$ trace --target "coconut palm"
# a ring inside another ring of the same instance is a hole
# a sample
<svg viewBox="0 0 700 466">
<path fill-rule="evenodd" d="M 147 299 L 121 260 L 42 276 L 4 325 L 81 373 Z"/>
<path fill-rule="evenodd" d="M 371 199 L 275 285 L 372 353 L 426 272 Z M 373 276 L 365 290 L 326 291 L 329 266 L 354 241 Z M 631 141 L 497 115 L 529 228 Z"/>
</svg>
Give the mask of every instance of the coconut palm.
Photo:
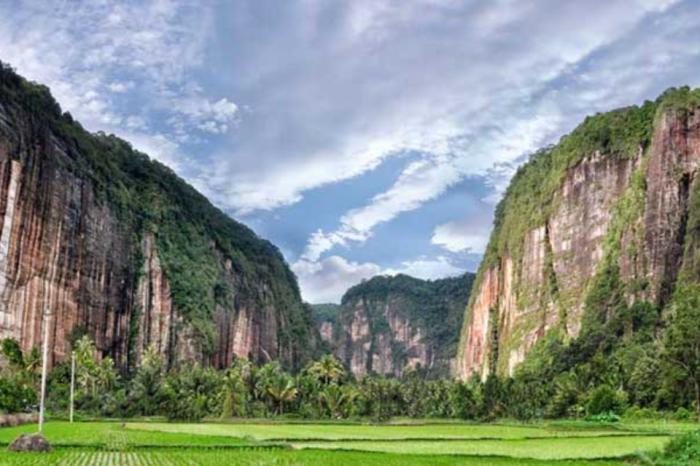
<svg viewBox="0 0 700 466">
<path fill-rule="evenodd" d="M 319 395 L 322 403 L 333 418 L 338 419 L 343 417 L 347 417 L 350 413 L 352 405 L 358 394 L 357 390 L 353 387 L 348 385 L 342 387 L 335 384 L 331 384 L 324 389 Z"/>
<path fill-rule="evenodd" d="M 292 378 L 284 374 L 283 376 L 277 377 L 267 389 L 269 395 L 274 401 L 277 406 L 277 413 L 280 415 L 284 414 L 284 407 L 286 403 L 292 402 L 297 398 L 298 391 Z"/>
<path fill-rule="evenodd" d="M 324 385 L 329 385 L 333 383 L 338 383 L 345 375 L 345 370 L 340 361 L 331 355 L 324 355 L 319 361 L 312 364 L 308 372 Z"/>
</svg>

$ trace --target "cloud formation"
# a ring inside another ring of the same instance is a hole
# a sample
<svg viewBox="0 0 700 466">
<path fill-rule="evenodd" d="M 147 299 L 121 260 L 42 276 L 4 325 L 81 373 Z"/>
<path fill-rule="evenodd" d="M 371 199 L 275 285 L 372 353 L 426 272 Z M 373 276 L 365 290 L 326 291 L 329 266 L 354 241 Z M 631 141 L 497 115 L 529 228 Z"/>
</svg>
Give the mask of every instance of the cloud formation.
<svg viewBox="0 0 700 466">
<path fill-rule="evenodd" d="M 180 144 L 195 132 L 224 134 L 237 117 L 237 106 L 227 98 L 211 99 L 193 77 L 193 71 L 202 66 L 213 14 L 213 3 L 190 0 L 157 0 L 145 3 L 133 0 L 117 2 L 83 0 L 74 2 L 18 0 L 0 3 L 0 59 L 9 63 L 25 76 L 49 86 L 58 101 L 89 129 L 116 133 L 128 139 L 138 147 L 176 168 L 181 161 Z"/>
<path fill-rule="evenodd" d="M 337 300 L 346 286 L 373 274 L 408 272 L 430 278 L 461 272 L 460 255 L 483 252 L 490 227 L 490 215 L 467 216 L 458 202 L 437 208 L 459 187 L 473 180 L 474 188 L 466 194 L 490 211 L 505 189 L 514 170 L 537 148 L 555 142 L 588 114 L 653 98 L 670 85 L 699 85 L 700 47 L 700 4 L 693 0 L 593 0 L 582 2 L 498 0 L 454 1 L 419 0 L 287 1 L 270 6 L 257 0 L 207 1 L 185 0 L 123 1 L 9 0 L 0 4 L 0 58 L 16 67 L 21 74 L 50 86 L 61 105 L 92 130 L 112 131 L 132 141 L 134 145 L 172 166 L 220 206 L 262 228 L 299 205 L 296 216 L 273 242 L 299 237 L 293 248 L 284 247 L 308 300 Z M 367 256 L 368 245 L 381 242 L 374 250 L 408 247 L 399 223 L 419 212 L 426 231 L 413 234 L 410 250 L 399 260 Z M 318 198 L 352 180 L 372 179 L 373 189 L 349 202 L 323 203 Z M 376 175 L 394 164 L 391 174 Z"/>
</svg>

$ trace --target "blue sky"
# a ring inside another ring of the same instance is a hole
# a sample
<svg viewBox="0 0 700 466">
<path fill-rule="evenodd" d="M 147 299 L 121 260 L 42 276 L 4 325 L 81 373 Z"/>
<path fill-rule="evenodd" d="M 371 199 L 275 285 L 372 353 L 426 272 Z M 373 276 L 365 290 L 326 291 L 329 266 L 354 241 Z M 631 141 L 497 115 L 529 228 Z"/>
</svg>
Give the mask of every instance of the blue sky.
<svg viewBox="0 0 700 466">
<path fill-rule="evenodd" d="M 226 211 L 278 245 L 299 278 L 304 298 L 312 302 L 337 301 L 347 287 L 376 274 L 408 273 L 423 278 L 438 278 L 476 269 L 490 233 L 493 209 L 515 168 L 537 148 L 557 141 L 586 115 L 652 99 L 669 86 L 700 85 L 700 2 L 693 0 L 443 0 L 200 0 L 112 1 L 0 0 L 0 57 L 28 78 L 47 84 L 64 108 L 91 130 L 115 133 L 173 168 Z"/>
</svg>

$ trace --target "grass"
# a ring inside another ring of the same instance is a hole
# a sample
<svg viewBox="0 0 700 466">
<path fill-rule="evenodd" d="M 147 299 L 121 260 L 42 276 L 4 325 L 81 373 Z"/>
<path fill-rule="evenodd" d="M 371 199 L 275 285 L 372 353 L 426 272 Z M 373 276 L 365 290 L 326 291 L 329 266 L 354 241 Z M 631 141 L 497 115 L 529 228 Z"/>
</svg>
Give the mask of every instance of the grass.
<svg viewBox="0 0 700 466">
<path fill-rule="evenodd" d="M 624 433 L 614 428 L 592 429 L 559 429 L 555 427 L 463 424 L 385 425 L 305 424 L 182 424 L 156 423 L 127 423 L 127 429 L 155 431 L 208 436 L 208 435 L 238 437 L 248 437 L 259 441 L 332 440 L 403 440 L 410 439 L 449 440 L 462 439 L 468 440 L 479 439 L 519 439 L 582 436 L 610 436 Z"/>
<path fill-rule="evenodd" d="M 71 424 L 59 421 L 47 423 L 43 432 L 55 449 L 54 453 L 41 455 L 0 452 L 0 466 L 68 465 L 89 466 L 216 466 L 229 465 L 324 466 L 328 465 L 407 466 L 418 465 L 511 466 L 575 466 L 593 464 L 602 466 L 625 465 L 635 452 L 641 449 L 652 451 L 666 445 L 670 433 L 690 430 L 698 424 L 647 423 L 628 425 L 606 425 L 578 422 L 532 425 L 490 424 L 486 425 L 449 423 L 388 425 L 283 423 L 171 424 L 159 422 L 87 422 Z M 0 429 L 0 445 L 9 443 L 21 433 L 37 431 L 35 424 L 20 427 Z"/>
<path fill-rule="evenodd" d="M 449 453 L 454 455 L 495 456 L 544 460 L 579 459 L 604 459 L 628 457 L 642 450 L 661 448 L 667 443 L 669 437 L 649 436 L 631 436 L 633 437 L 563 438 L 520 440 L 487 440 L 440 442 L 412 441 L 387 442 L 377 441 L 343 442 L 308 442 L 295 444 L 295 448 L 357 450 L 401 454 L 413 454 L 432 455 Z"/>
<path fill-rule="evenodd" d="M 108 452 L 89 452 L 63 451 L 48 455 L 30 454 L 0 455 L 0 466 L 59 466 L 200 466 L 363 466 L 423 466 L 427 464 L 434 466 L 521 466 L 580 466 L 591 465 L 590 461 L 585 460 L 569 461 L 547 461 L 519 459 L 515 464 L 511 458 L 478 458 L 447 456 L 432 456 L 427 461 L 425 456 L 407 455 L 392 455 L 376 453 L 315 451 L 239 451 L 193 450 L 172 452 L 156 451 L 144 451 L 120 453 Z M 593 463 L 598 466 L 620 466 L 619 462 L 602 461 Z"/>
<path fill-rule="evenodd" d="M 45 425 L 43 434 L 54 447 L 85 447 L 117 451 L 134 448 L 157 447 L 237 447 L 250 445 L 252 443 L 242 438 L 209 436 L 196 436 L 188 434 L 164 434 L 152 431 L 141 431 L 126 429 L 120 423 L 104 422 L 95 422 L 70 424 L 66 422 L 50 422 Z M 0 445 L 7 445 L 23 433 L 33 433 L 37 430 L 36 425 L 24 425 L 26 426 L 0 429 Z"/>
</svg>

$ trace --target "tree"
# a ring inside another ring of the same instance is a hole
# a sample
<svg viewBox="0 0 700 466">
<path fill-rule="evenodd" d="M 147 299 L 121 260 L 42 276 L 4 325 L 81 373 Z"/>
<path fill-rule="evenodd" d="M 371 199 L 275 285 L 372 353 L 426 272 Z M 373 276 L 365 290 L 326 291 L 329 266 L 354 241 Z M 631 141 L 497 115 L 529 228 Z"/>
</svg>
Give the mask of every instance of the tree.
<svg viewBox="0 0 700 466">
<path fill-rule="evenodd" d="M 700 288 L 696 285 L 685 285 L 676 291 L 673 300 L 671 321 L 667 330 L 662 355 L 663 359 L 668 362 L 667 375 L 676 379 L 686 377 L 693 386 L 696 406 L 696 413 L 700 418 L 700 324 Z"/>
<path fill-rule="evenodd" d="M 357 398 L 358 394 L 355 388 L 348 385 L 342 386 L 342 387 L 336 384 L 331 384 L 318 394 L 323 404 L 332 418 L 337 419 L 349 416 L 354 400 Z"/>
<path fill-rule="evenodd" d="M 118 380 L 118 376 L 114 366 L 114 361 L 109 357 L 105 357 L 101 362 L 95 366 L 95 385 L 100 392 L 104 393 L 112 390 L 116 387 Z"/>
<path fill-rule="evenodd" d="M 286 374 L 282 374 L 274 379 L 267 389 L 270 396 L 273 399 L 277 406 L 277 413 L 280 415 L 284 414 L 284 408 L 286 403 L 292 402 L 296 399 L 298 392 L 297 388 L 295 387 L 293 379 Z"/>
<path fill-rule="evenodd" d="M 136 405 L 136 411 L 144 415 L 152 415 L 156 413 L 159 408 L 163 398 L 162 385 L 162 359 L 154 347 L 150 346 L 143 356 L 142 363 L 137 370 L 131 385 L 131 394 L 132 403 Z"/>
<path fill-rule="evenodd" d="M 245 406 L 248 400 L 247 393 L 247 388 L 244 375 L 241 366 L 235 366 L 230 368 L 225 374 L 223 378 L 222 391 L 223 402 L 222 403 L 222 419 L 230 418 L 234 416 L 241 416 L 245 414 Z"/>
<path fill-rule="evenodd" d="M 20 368 L 24 368 L 24 358 L 22 350 L 20 345 L 15 339 L 11 338 L 7 338 L 2 341 L 2 354 L 11 366 L 16 369 Z"/>
<path fill-rule="evenodd" d="M 308 372 L 324 385 L 329 385 L 333 383 L 338 383 L 345 375 L 345 370 L 339 360 L 331 355 L 324 355 L 319 361 L 312 364 Z"/>
<path fill-rule="evenodd" d="M 85 335 L 76 343 L 75 356 L 76 354 L 76 376 L 78 384 L 82 387 L 84 396 L 90 395 L 95 398 L 97 394 L 97 365 L 95 360 L 96 356 L 95 346 L 89 336 Z"/>
</svg>

